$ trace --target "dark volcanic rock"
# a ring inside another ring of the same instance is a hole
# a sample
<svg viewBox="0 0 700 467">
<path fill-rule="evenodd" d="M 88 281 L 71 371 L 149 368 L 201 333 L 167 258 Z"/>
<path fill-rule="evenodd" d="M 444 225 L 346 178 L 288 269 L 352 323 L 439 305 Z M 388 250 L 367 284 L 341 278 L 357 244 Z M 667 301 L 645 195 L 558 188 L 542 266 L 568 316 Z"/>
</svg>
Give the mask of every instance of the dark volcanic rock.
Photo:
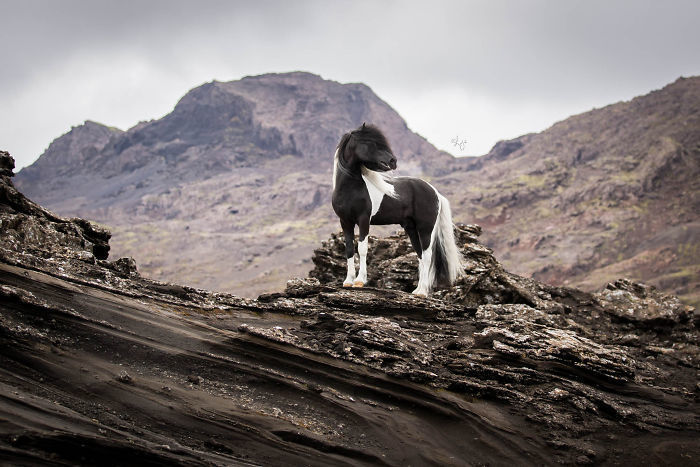
<svg viewBox="0 0 700 467">
<path fill-rule="evenodd" d="M 13 158 L 8 155 L 10 154 L 4 151 L 0 151 L 0 176 L 5 177 L 12 177 L 14 174 L 13 170 L 15 166 L 15 163 Z"/>
<path fill-rule="evenodd" d="M 342 289 L 335 281 L 344 275 L 338 256 L 338 239 L 334 236 L 316 252 L 314 278 L 289 280 L 286 290 L 251 300 L 140 277 L 132 260 L 106 261 L 87 255 L 87 222 L 60 220 L 19 194 L 3 175 L 0 209 L 3 230 L 0 260 L 0 415 L 0 458 L 7 463 L 129 464 L 402 465 L 548 464 L 561 463 L 632 464 L 649 463 L 684 464 L 700 455 L 699 389 L 696 378 L 700 367 L 699 332 L 690 308 L 643 285 L 622 280 L 595 295 L 572 289 L 552 287 L 508 273 L 478 240 L 479 226 L 459 226 L 458 233 L 467 261 L 467 276 L 456 286 L 424 299 L 406 293 L 416 272 L 404 237 L 371 241 L 370 270 L 376 287 Z M 23 226 L 32 224 L 38 233 L 31 235 Z M 10 165 L 4 152 L 0 166 Z"/>
<path fill-rule="evenodd" d="M 77 257 L 84 261 L 104 260 L 108 257 L 110 233 L 109 231 L 83 219 L 63 219 L 29 200 L 13 186 L 11 179 L 14 161 L 7 152 L 0 151 L 0 165 L 3 169 L 0 185 L 0 231 L 0 246 L 2 250 L 17 253 L 32 251 L 33 254 L 46 257 L 57 254 Z"/>
<path fill-rule="evenodd" d="M 693 316 L 692 307 L 682 304 L 677 297 L 658 292 L 655 287 L 633 282 L 627 279 L 621 279 L 607 285 L 605 289 L 596 295 L 597 299 L 612 316 L 622 321 L 629 321 L 641 327 L 657 329 L 667 326 L 672 326 L 689 321 Z"/>
</svg>

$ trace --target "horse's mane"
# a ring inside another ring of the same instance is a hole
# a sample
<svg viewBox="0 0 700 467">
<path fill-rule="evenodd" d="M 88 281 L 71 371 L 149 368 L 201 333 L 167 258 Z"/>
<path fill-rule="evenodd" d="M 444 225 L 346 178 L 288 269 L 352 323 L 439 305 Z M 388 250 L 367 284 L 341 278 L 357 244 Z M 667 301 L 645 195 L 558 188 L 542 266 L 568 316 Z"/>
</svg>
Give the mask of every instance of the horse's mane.
<svg viewBox="0 0 700 467">
<path fill-rule="evenodd" d="M 371 170 L 362 165 L 361 170 L 363 179 L 376 187 L 383 194 L 392 198 L 398 198 L 398 193 L 395 192 L 394 185 L 389 181 L 393 181 L 393 177 L 379 172 Z"/>
<path fill-rule="evenodd" d="M 385 149 L 391 152 L 387 139 L 384 135 L 376 126 L 363 124 L 361 128 L 345 134 L 343 136 L 338 144 L 334 157 L 333 176 L 333 188 L 335 188 L 336 179 L 340 155 L 344 152 L 352 136 L 354 136 L 360 139 L 373 141 L 379 148 Z M 395 192 L 393 184 L 389 183 L 394 178 L 386 174 L 368 169 L 364 164 L 361 168 L 362 176 L 365 181 L 370 183 L 374 186 L 382 193 L 396 199 L 399 195 Z"/>
<path fill-rule="evenodd" d="M 351 133 L 345 133 L 342 137 L 336 149 L 334 157 L 333 168 L 333 175 L 332 184 L 334 190 L 335 188 L 336 180 L 340 154 L 344 152 L 349 141 L 351 137 Z"/>
<path fill-rule="evenodd" d="M 337 150 L 336 154 L 343 153 L 345 150 L 349 142 L 352 135 L 351 133 L 345 133 L 342 137 L 340 141 L 337 146 Z"/>
<path fill-rule="evenodd" d="M 363 165 L 361 168 L 363 178 L 368 182 L 375 186 L 379 191 L 385 195 L 396 199 L 399 195 L 395 192 L 394 185 L 389 182 L 393 180 L 393 177 L 385 173 L 371 170 Z M 352 132 L 360 139 L 365 140 L 369 140 L 375 143 L 378 148 L 387 150 L 393 153 L 386 138 L 379 128 L 373 125 L 369 125 L 363 124 L 361 128 Z"/>
<path fill-rule="evenodd" d="M 388 141 L 385 136 L 379 128 L 373 125 L 369 125 L 363 124 L 363 126 L 352 132 L 351 131 L 351 135 L 355 136 L 359 139 L 364 140 L 368 140 L 373 142 L 380 148 L 385 149 L 392 152 L 390 147 Z"/>
</svg>

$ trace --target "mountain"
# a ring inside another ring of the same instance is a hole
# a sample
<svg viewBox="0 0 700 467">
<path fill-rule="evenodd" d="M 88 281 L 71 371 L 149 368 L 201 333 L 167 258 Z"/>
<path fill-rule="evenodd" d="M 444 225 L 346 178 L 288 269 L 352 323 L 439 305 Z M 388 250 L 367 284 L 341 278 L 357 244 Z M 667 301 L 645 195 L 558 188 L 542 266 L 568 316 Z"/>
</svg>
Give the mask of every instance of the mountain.
<svg viewBox="0 0 700 467">
<path fill-rule="evenodd" d="M 484 157 L 455 160 L 409 130 L 400 116 L 363 84 L 339 84 L 308 73 L 297 72 L 249 77 L 228 83 L 210 82 L 187 93 L 169 114 L 159 120 L 142 123 L 124 132 L 88 122 L 54 141 L 36 163 L 17 174 L 17 186 L 38 201 L 64 215 L 88 217 L 110 226 L 113 231 L 112 250 L 118 256 L 134 256 L 144 272 L 156 278 L 250 295 L 279 288 L 288 277 L 310 271 L 309 253 L 331 232 L 338 230 L 338 222 L 329 206 L 331 158 L 340 135 L 366 121 L 379 125 L 386 133 L 398 157 L 401 174 L 425 176 L 452 201 L 455 221 L 477 222 L 484 226 L 484 239 L 507 268 L 555 284 L 580 286 L 592 290 L 622 275 L 647 281 L 692 303 L 700 301 L 700 233 L 698 176 L 700 139 L 700 77 L 682 79 L 647 95 L 571 117 L 540 133 L 500 142 Z M 51 177 L 61 169 L 62 178 Z"/>
<path fill-rule="evenodd" d="M 381 288 L 344 288 L 335 283 L 344 263 L 341 237 L 334 235 L 313 254 L 315 279 L 291 279 L 284 289 L 252 299 L 153 280 L 139 273 L 136 263 L 128 258 L 107 261 L 110 233 L 85 219 L 57 217 L 24 196 L 12 184 L 14 162 L 7 152 L 0 151 L 0 404 L 0 463 L 11 465 L 449 465 L 637 465 L 641 464 L 686 465 L 700 454 L 700 405 L 697 375 L 700 368 L 700 316 L 689 306 L 644 284 L 619 279 L 596 294 L 546 284 L 507 272 L 479 239 L 478 225 L 460 225 L 455 229 L 466 260 L 464 273 L 455 287 L 422 299 L 400 290 L 413 288 L 405 267 L 417 263 L 406 234 L 368 240 Z"/>
<path fill-rule="evenodd" d="M 682 297 L 689 303 L 700 303 L 700 77 L 679 80 L 647 95 L 568 118 L 545 131 L 498 143 L 483 157 L 462 161 L 463 166 L 450 175 L 437 180 L 436 184 L 449 194 L 458 218 L 480 223 L 484 228 L 486 241 L 507 268 L 552 284 L 571 285 L 593 290 L 618 277 L 625 276 L 650 283 Z"/>
<path fill-rule="evenodd" d="M 172 112 L 159 120 L 143 122 L 123 133 L 89 121 L 55 140 L 37 162 L 18 173 L 16 185 L 35 199 L 63 215 L 88 217 L 110 226 L 114 234 L 112 244 L 114 254 L 135 257 L 149 275 L 218 290 L 230 290 L 251 295 L 280 287 L 291 274 L 306 274 L 312 249 L 338 225 L 329 206 L 333 155 L 341 134 L 368 121 L 382 126 L 402 160 L 403 174 L 438 173 L 449 164 L 453 157 L 432 147 L 426 140 L 410 131 L 402 118 L 364 84 L 342 84 L 308 73 L 297 72 L 249 77 L 228 83 L 212 82 L 191 90 L 179 101 Z"/>
</svg>

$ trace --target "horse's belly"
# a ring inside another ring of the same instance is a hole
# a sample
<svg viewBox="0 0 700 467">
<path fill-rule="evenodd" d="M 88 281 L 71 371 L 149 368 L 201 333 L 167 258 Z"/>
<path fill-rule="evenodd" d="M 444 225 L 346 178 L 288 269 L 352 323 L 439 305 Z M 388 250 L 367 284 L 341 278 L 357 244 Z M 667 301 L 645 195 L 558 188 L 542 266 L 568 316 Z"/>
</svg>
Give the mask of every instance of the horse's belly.
<svg viewBox="0 0 700 467">
<path fill-rule="evenodd" d="M 376 213 L 370 218 L 370 224 L 376 225 L 402 224 L 404 219 L 403 210 L 395 200 L 385 196 L 380 205 Z"/>
</svg>

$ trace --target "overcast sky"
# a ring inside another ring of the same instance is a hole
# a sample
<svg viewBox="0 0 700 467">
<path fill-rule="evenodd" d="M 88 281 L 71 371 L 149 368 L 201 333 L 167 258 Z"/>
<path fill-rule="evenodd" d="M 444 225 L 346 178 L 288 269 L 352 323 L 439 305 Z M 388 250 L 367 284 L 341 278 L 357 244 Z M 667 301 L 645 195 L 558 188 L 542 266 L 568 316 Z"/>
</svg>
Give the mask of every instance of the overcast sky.
<svg viewBox="0 0 700 467">
<path fill-rule="evenodd" d="M 339 82 L 364 82 L 406 119 L 408 126 L 438 147 L 459 156 L 485 154 L 496 141 L 543 129 L 568 116 L 646 93 L 684 76 L 700 75 L 700 1 L 678 1 L 564 1 L 286 1 L 132 1 L 0 0 L 0 149 L 11 151 L 19 167 L 32 163 L 54 139 L 87 119 L 126 129 L 137 123 L 166 115 L 187 90 L 214 79 L 224 81 L 269 72 L 305 70 Z M 455 137 L 467 141 L 462 151 L 451 143 Z"/>
</svg>

